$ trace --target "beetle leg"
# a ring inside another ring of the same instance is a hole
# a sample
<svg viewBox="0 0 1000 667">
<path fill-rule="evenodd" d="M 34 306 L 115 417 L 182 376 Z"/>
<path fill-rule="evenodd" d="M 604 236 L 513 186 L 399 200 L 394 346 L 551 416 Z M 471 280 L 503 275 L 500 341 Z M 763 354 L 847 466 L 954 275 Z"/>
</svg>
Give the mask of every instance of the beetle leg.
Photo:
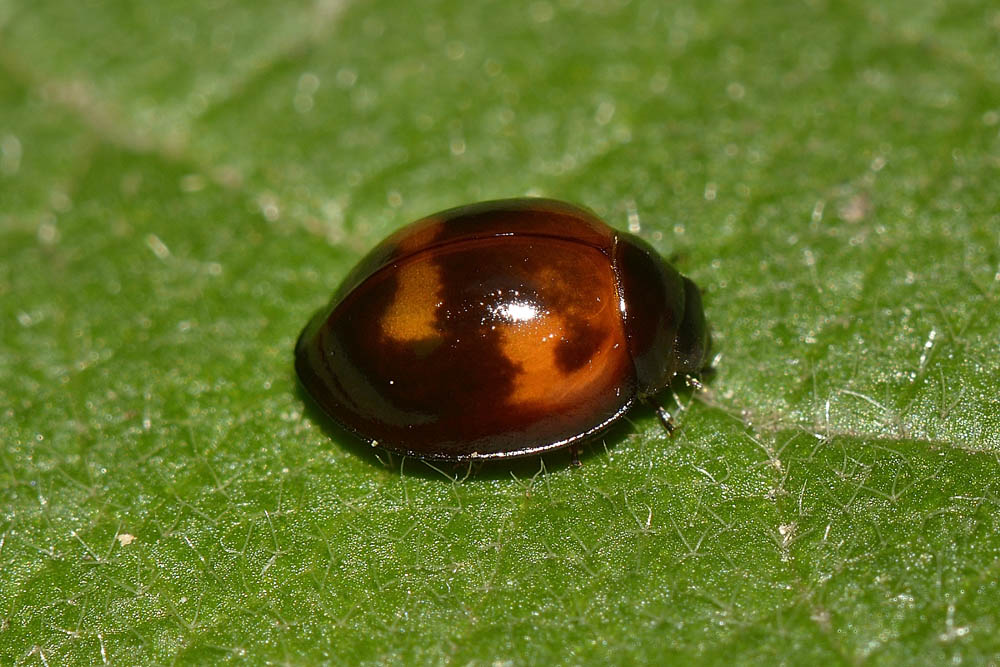
<svg viewBox="0 0 1000 667">
<path fill-rule="evenodd" d="M 579 457 L 579 447 L 575 444 L 569 446 L 569 450 L 572 458 L 571 461 L 571 465 L 574 467 L 583 467 Z"/>
<path fill-rule="evenodd" d="M 656 413 L 662 425 L 668 436 L 672 435 L 676 428 L 674 421 L 670 413 L 662 406 L 656 406 Z"/>
</svg>

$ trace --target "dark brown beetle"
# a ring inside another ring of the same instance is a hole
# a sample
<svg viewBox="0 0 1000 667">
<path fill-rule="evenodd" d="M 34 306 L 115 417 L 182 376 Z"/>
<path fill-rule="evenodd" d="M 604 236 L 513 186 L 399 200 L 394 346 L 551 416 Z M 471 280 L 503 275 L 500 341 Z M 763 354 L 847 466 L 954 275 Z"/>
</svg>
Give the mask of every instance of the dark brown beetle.
<svg viewBox="0 0 1000 667">
<path fill-rule="evenodd" d="M 404 227 L 377 246 L 350 272 L 327 307 L 316 314 L 303 331 L 296 346 L 296 370 L 306 390 L 331 418 L 366 441 L 398 453 L 425 459 L 460 461 L 524 456 L 572 445 L 609 427 L 638 401 L 666 389 L 677 373 L 696 373 L 704 367 L 709 340 L 699 290 L 638 237 L 613 230 L 585 209 L 554 200 L 526 198 L 486 202 L 444 211 Z"/>
</svg>

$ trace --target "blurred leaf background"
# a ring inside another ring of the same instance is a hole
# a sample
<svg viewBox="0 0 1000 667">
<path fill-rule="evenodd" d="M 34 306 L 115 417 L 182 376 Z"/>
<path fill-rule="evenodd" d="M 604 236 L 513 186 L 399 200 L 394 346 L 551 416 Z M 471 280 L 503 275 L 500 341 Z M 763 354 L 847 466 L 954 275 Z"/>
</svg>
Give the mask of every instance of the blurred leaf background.
<svg viewBox="0 0 1000 667">
<path fill-rule="evenodd" d="M 895 0 L 886 3 L 651 0 L 205 2 L 0 0 L 0 664 L 265 662 L 572 663 L 591 662 L 982 663 L 1000 659 L 1000 364 L 1000 10 L 992 3 Z M 379 455 L 331 438 L 296 388 L 290 352 L 300 329 L 363 252 L 387 233 L 424 214 L 470 201 L 528 194 L 551 196 L 590 206 L 619 228 L 635 228 L 703 287 L 719 358 L 705 396 L 682 395 L 681 429 L 669 440 L 644 411 L 591 446 L 579 471 L 561 454 L 470 474 Z"/>
</svg>

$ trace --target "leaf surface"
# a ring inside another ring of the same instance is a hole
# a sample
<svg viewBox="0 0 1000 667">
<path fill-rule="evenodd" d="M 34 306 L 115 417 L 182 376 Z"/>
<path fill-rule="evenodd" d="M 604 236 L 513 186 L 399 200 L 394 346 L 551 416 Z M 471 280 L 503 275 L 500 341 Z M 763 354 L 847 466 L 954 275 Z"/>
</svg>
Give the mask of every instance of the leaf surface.
<svg viewBox="0 0 1000 667">
<path fill-rule="evenodd" d="M 982 3 L 677 3 L 564 0 L 558 2 L 192 3 L 174 0 L 145 6 L 124 2 L 0 4 L 0 662 L 5 664 L 202 663 L 209 661 L 534 663 L 643 662 L 925 663 L 998 660 L 999 641 L 1000 265 L 1000 14 Z M 300 329 L 369 246 L 410 220 L 464 202 L 528 194 L 550 196 L 590 206 L 616 227 L 636 229 L 703 288 L 718 358 L 704 394 L 681 393 L 680 431 L 667 439 L 647 409 L 591 445 L 578 471 L 562 453 L 471 473 L 388 457 L 331 436 L 296 386 L 290 352 Z"/>
</svg>

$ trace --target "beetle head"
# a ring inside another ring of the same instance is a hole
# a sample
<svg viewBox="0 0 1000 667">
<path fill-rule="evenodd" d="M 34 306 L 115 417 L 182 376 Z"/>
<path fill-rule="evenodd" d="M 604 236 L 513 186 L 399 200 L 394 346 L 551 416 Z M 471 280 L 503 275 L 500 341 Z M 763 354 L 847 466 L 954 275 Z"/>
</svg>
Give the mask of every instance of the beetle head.
<svg viewBox="0 0 1000 667">
<path fill-rule="evenodd" d="M 635 367 L 639 394 L 643 396 L 654 394 L 666 388 L 677 373 L 697 373 L 705 367 L 709 338 L 699 289 L 671 266 L 646 242 L 632 235 L 620 233 L 615 249 L 615 267 L 621 287 L 621 307 L 632 359 Z"/>
</svg>

